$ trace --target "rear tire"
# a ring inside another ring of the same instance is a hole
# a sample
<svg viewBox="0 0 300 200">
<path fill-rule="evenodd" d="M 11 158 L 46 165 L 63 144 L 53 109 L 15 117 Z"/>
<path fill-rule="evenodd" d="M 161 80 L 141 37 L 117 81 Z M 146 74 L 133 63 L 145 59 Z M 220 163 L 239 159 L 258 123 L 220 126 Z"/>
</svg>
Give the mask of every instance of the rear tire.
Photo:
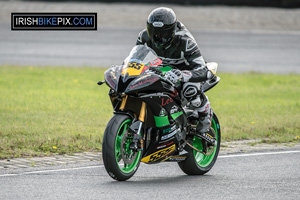
<svg viewBox="0 0 300 200">
<path fill-rule="evenodd" d="M 104 165 L 107 172 L 113 179 L 120 181 L 124 181 L 130 178 L 134 175 L 138 168 L 140 163 L 141 157 L 141 152 L 135 152 L 129 149 L 130 137 L 126 133 L 126 132 L 132 123 L 132 118 L 127 115 L 115 114 L 110 120 L 105 130 L 103 140 L 102 149 L 102 153 Z M 128 156 L 124 162 L 123 157 L 124 155 Z"/>
<path fill-rule="evenodd" d="M 182 171 L 188 175 L 202 175 L 208 172 L 214 165 L 217 159 L 220 147 L 221 139 L 221 134 L 219 122 L 217 117 L 214 112 L 211 126 L 215 131 L 216 135 L 217 145 L 212 149 L 213 153 L 210 155 L 205 155 L 198 152 L 187 146 L 186 149 L 188 151 L 188 155 L 186 159 L 185 160 L 178 163 L 179 167 L 183 170 Z M 191 141 L 189 141 L 193 146 L 202 151 L 203 151 L 202 140 L 199 138 L 195 136 Z"/>
</svg>

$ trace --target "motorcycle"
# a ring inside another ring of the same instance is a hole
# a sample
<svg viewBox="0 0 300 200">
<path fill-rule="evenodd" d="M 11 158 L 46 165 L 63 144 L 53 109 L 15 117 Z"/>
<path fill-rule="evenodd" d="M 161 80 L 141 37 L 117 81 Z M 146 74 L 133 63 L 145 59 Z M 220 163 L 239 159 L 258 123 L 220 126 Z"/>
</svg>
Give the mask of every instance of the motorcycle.
<svg viewBox="0 0 300 200">
<path fill-rule="evenodd" d="M 196 133 L 196 122 L 189 117 L 193 112 L 183 100 L 182 94 L 179 92 L 182 84 L 174 84 L 164 77 L 165 73 L 173 68 L 169 66 L 162 66 L 162 61 L 151 48 L 143 45 L 137 45 L 132 50 L 121 66 L 114 66 L 108 69 L 105 73 L 105 81 L 99 81 L 97 85 L 107 84 L 110 89 L 109 95 L 114 112 L 113 116 L 108 123 L 103 136 L 102 153 L 104 165 L 107 172 L 113 179 L 120 181 L 124 181 L 132 177 L 137 170 L 141 162 L 148 164 L 164 162 L 177 162 L 182 171 L 188 175 L 202 175 L 208 172 L 214 165 L 217 159 L 220 147 L 221 137 L 220 125 L 216 114 L 213 111 L 213 114 L 210 131 L 210 137 L 200 135 Z M 213 80 L 209 80 L 202 84 L 202 90 L 205 92 L 213 87 L 221 80 L 216 75 Z M 217 63 L 207 63 L 208 68 L 216 74 L 217 68 Z"/>
</svg>

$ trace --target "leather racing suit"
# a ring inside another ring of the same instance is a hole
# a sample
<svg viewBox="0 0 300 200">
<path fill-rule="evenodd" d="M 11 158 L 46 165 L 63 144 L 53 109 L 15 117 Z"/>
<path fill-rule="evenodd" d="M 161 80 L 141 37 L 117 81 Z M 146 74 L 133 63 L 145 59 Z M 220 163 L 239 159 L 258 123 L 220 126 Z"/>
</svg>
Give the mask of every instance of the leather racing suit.
<svg viewBox="0 0 300 200">
<path fill-rule="evenodd" d="M 182 94 L 189 103 L 187 104 L 188 108 L 194 110 L 192 115 L 195 119 L 199 119 L 199 123 L 197 127 L 197 132 L 203 133 L 207 133 L 209 130 L 212 116 L 212 112 L 209 100 L 208 98 L 201 89 L 201 83 L 207 80 L 210 72 L 206 66 L 205 62 L 200 52 L 200 50 L 193 36 L 185 27 L 180 21 L 177 21 L 175 35 L 173 40 L 170 45 L 163 49 L 156 48 L 156 47 L 150 40 L 146 29 L 140 32 L 137 40 L 136 45 L 145 45 L 153 49 L 157 54 L 163 62 L 162 66 L 170 66 L 177 69 L 182 70 L 183 79 L 189 80 L 183 84 Z"/>
</svg>

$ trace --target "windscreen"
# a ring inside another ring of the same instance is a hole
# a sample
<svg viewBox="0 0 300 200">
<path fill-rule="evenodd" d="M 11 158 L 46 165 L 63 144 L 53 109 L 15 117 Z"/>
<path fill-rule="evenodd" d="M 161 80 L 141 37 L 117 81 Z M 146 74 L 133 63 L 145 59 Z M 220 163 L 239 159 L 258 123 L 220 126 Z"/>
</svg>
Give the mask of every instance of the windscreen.
<svg viewBox="0 0 300 200">
<path fill-rule="evenodd" d="M 128 74 L 130 76 L 137 76 L 144 72 L 147 69 L 152 66 L 157 66 L 161 64 L 162 62 L 161 60 L 152 49 L 144 45 L 136 45 L 131 51 L 128 57 L 125 59 L 123 68 L 122 73 L 124 75 Z"/>
</svg>

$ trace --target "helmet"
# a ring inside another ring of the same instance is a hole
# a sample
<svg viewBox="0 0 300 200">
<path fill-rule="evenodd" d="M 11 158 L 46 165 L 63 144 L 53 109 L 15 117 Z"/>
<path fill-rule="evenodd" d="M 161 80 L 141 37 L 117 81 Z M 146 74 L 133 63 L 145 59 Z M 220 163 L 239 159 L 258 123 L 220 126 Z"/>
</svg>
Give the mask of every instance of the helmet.
<svg viewBox="0 0 300 200">
<path fill-rule="evenodd" d="M 170 45 L 173 40 L 175 35 L 176 23 L 177 22 L 175 13 L 172 9 L 164 7 L 161 7 L 154 10 L 149 14 L 147 22 L 147 32 L 149 37 L 151 41 L 156 47 L 160 49 L 164 49 Z"/>
</svg>

